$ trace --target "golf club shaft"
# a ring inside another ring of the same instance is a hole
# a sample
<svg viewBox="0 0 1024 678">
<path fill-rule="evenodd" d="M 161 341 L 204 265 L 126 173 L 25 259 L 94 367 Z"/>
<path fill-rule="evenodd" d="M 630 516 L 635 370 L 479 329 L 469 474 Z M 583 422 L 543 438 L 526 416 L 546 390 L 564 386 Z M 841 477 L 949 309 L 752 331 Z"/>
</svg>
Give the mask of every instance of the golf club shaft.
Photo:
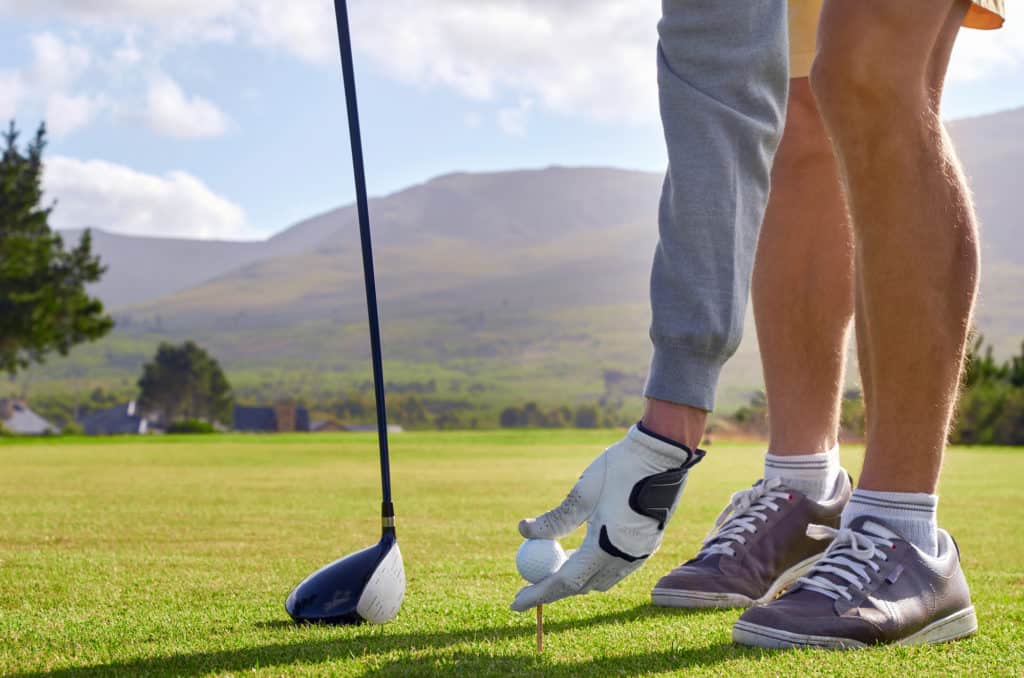
<svg viewBox="0 0 1024 678">
<path fill-rule="evenodd" d="M 382 491 L 382 512 L 385 531 L 394 529 L 394 513 L 391 494 L 387 424 L 384 387 L 381 342 L 366 185 L 357 102 L 354 70 L 346 0 L 335 0 L 335 7 L 347 108 L 351 150 L 356 191 L 356 196 L 368 316 L 380 455 Z"/>
</svg>

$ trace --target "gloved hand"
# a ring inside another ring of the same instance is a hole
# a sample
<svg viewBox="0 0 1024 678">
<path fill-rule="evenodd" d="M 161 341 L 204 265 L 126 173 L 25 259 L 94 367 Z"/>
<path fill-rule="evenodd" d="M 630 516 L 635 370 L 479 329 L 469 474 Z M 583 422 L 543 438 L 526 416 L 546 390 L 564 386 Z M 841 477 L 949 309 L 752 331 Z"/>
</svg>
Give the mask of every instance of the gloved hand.
<svg viewBox="0 0 1024 678">
<path fill-rule="evenodd" d="M 605 591 L 640 567 L 660 545 L 665 525 L 671 518 L 686 481 L 688 470 L 704 457 L 704 450 L 691 451 L 687 448 L 650 435 L 633 426 L 624 439 L 608 448 L 587 467 L 564 501 L 557 507 L 535 518 L 521 521 L 518 529 L 526 539 L 558 539 L 570 534 L 586 520 L 587 532 L 584 542 L 555 573 L 545 579 L 518 592 L 511 606 L 512 610 L 521 612 L 536 606 L 593 590 Z"/>
</svg>

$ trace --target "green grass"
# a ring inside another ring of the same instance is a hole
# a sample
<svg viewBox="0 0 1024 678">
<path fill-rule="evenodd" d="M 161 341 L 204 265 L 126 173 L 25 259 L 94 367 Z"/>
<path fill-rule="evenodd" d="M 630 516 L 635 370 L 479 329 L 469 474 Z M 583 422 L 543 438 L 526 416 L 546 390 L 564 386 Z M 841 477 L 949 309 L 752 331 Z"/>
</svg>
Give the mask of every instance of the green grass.
<svg viewBox="0 0 1024 678">
<path fill-rule="evenodd" d="M 296 627 L 288 623 L 282 604 L 289 589 L 314 568 L 377 539 L 377 478 L 374 437 L 354 434 L 0 442 L 0 674 L 74 676 L 131 675 L 295 675 L 538 674 L 587 676 L 667 673 L 740 676 L 1022 675 L 1024 630 L 1024 505 L 1020 500 L 1024 454 L 1002 449 L 953 450 L 945 468 L 940 520 L 958 539 L 982 627 L 977 637 L 945 646 L 875 649 L 849 653 L 760 651 L 732 646 L 729 633 L 737 611 L 676 612 L 649 607 L 649 590 L 658 576 L 691 554 L 730 493 L 760 475 L 760 446 L 716 444 L 691 480 L 663 547 L 643 569 L 614 590 L 546 606 L 547 649 L 541 657 L 534 650 L 532 616 L 510 613 L 507 605 L 521 583 L 515 572 L 516 520 L 558 502 L 586 463 L 619 432 L 420 433 L 399 435 L 393 441 L 400 538 L 410 583 L 400 618 L 383 627 Z M 859 467 L 859 450 L 847 449 L 844 459 L 853 472 Z"/>
</svg>

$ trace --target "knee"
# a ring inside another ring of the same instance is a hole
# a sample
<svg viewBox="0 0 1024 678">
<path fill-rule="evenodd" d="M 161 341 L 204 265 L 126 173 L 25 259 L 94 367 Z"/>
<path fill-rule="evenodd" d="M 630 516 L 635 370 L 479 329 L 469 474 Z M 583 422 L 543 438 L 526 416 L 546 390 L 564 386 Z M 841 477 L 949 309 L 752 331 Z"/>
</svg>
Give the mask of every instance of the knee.
<svg viewBox="0 0 1024 678">
<path fill-rule="evenodd" d="M 822 45 L 812 65 L 809 82 L 821 116 L 830 128 L 877 124 L 879 117 L 903 114 L 919 115 L 920 109 L 927 107 L 927 94 L 925 85 L 926 61 L 919 62 L 900 53 L 900 42 L 897 35 L 866 35 L 856 43 L 837 46 Z"/>
<path fill-rule="evenodd" d="M 823 162 L 832 162 L 832 148 L 807 79 L 794 79 L 791 84 L 784 133 L 781 144 L 775 158 L 774 171 L 792 171 L 810 167 L 816 167 Z"/>
</svg>

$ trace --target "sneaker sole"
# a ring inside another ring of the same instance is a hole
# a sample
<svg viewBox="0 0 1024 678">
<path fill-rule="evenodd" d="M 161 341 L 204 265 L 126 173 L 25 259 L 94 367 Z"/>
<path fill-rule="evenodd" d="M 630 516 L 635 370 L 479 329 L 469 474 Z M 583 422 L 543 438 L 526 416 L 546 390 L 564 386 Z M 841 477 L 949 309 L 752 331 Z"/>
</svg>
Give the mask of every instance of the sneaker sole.
<svg viewBox="0 0 1024 678">
<path fill-rule="evenodd" d="M 774 599 L 786 588 L 806 573 L 821 556 L 819 553 L 791 567 L 779 576 L 764 595 L 759 598 L 754 599 L 742 594 L 732 593 L 674 589 L 655 587 L 652 591 L 652 604 L 660 607 L 683 608 L 743 608 L 766 604 Z"/>
<path fill-rule="evenodd" d="M 867 647 L 865 643 L 853 639 L 795 633 L 738 620 L 733 627 L 733 641 L 738 644 L 759 647 L 785 649 L 790 648 L 855 649 Z M 892 642 L 901 645 L 919 645 L 943 643 L 967 637 L 975 633 L 978 627 L 975 609 L 971 606 L 934 622 L 911 635 Z"/>
</svg>

